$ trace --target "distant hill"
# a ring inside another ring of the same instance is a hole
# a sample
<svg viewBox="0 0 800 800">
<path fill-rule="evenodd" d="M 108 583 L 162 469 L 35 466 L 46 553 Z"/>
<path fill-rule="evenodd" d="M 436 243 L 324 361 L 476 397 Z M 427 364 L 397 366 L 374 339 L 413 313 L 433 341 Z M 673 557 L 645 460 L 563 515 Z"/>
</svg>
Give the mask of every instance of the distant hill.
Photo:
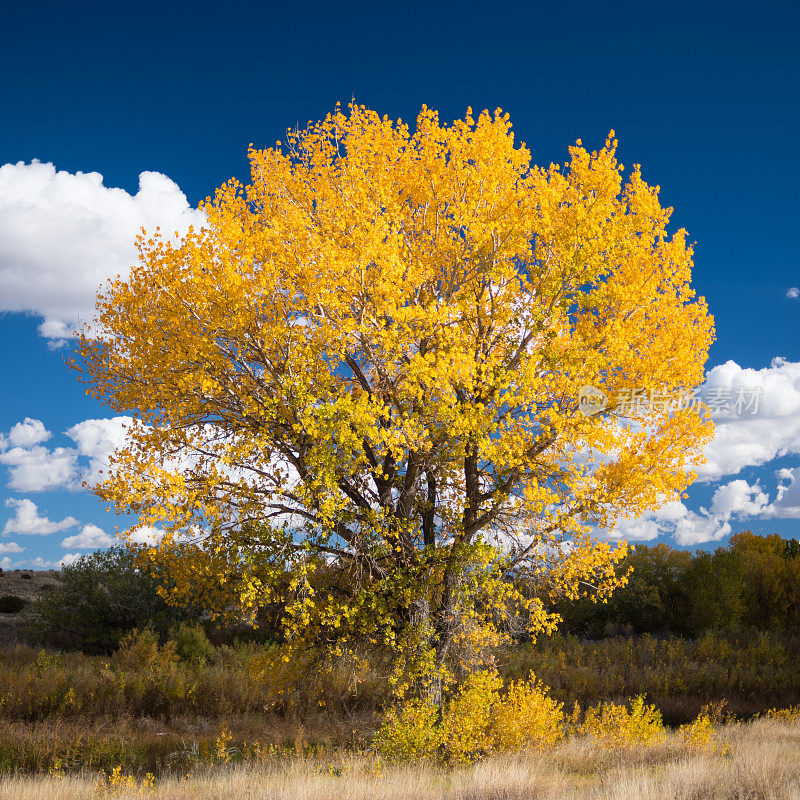
<svg viewBox="0 0 800 800">
<path fill-rule="evenodd" d="M 23 605 L 27 605 L 34 599 L 40 595 L 55 588 L 59 583 L 60 571 L 56 570 L 41 571 L 27 570 L 6 570 L 0 572 L 0 644 L 12 644 L 18 641 L 18 630 L 22 617 L 22 612 L 10 613 L 2 609 L 16 604 L 11 598 L 19 598 Z"/>
</svg>

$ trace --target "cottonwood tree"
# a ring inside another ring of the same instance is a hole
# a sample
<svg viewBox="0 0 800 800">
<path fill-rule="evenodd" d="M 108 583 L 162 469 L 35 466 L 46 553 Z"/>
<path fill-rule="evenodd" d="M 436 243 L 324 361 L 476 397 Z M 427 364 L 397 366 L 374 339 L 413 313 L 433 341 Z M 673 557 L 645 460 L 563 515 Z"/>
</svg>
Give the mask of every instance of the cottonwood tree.
<svg viewBox="0 0 800 800">
<path fill-rule="evenodd" d="M 713 320 L 691 286 L 692 249 L 683 230 L 667 235 L 669 213 L 635 167 L 624 182 L 613 134 L 597 153 L 576 144 L 565 166 L 536 167 L 526 146 L 515 142 L 508 116 L 497 111 L 443 125 L 435 112 L 423 107 L 414 129 L 353 104 L 263 150 L 250 148 L 251 183 L 230 180 L 202 205 L 208 224 L 178 239 L 156 231 L 139 238 L 139 264 L 101 290 L 96 321 L 82 340 L 82 366 L 93 395 L 137 420 L 97 490 L 104 499 L 168 533 L 151 554 L 170 561 L 182 587 L 235 585 L 245 606 L 281 599 L 292 639 L 357 637 L 394 646 L 405 671 L 450 676 L 458 664 L 474 665 L 505 630 L 504 615 L 523 617 L 534 634 L 555 622 L 521 587 L 542 572 L 567 595 L 605 597 L 621 579 L 613 567 L 625 553 L 592 533 L 672 499 L 687 486 L 711 428 L 698 409 L 680 399 L 699 385 L 713 332 Z M 577 403 L 583 385 L 604 393 L 603 411 L 586 415 Z M 649 402 L 628 403 L 634 388 Z"/>
</svg>

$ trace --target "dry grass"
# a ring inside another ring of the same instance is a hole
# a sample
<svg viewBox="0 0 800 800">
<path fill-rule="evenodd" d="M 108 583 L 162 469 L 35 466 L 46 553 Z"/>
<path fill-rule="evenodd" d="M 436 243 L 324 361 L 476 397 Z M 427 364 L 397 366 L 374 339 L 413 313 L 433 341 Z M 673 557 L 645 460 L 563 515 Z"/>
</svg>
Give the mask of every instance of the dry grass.
<svg viewBox="0 0 800 800">
<path fill-rule="evenodd" d="M 148 797 L 154 800 L 517 800 L 527 799 L 572 800 L 587 798 L 598 800 L 793 800 L 800 797 L 800 725 L 770 720 L 758 720 L 752 723 L 723 726 L 719 740 L 725 747 L 716 754 L 687 752 L 675 734 L 656 746 L 613 751 L 575 739 L 542 756 L 495 758 L 467 768 L 447 772 L 425 764 L 414 766 L 388 766 L 364 756 L 343 755 L 333 759 L 265 759 L 257 763 L 198 768 L 188 777 L 165 777 L 151 790 L 122 789 L 115 793 L 96 788 L 96 776 L 10 777 L 0 784 L 2 800 L 95 800 L 101 797 Z"/>
</svg>

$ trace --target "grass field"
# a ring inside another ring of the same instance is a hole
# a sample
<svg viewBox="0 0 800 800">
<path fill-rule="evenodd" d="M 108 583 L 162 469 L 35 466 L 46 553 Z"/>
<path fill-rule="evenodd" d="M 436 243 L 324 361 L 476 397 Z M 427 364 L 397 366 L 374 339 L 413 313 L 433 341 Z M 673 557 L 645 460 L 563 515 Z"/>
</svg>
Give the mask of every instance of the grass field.
<svg viewBox="0 0 800 800">
<path fill-rule="evenodd" d="M 277 645 L 245 641 L 213 647 L 204 636 L 160 643 L 150 632 L 131 637 L 111 656 L 58 651 L 16 643 L 0 647 L 0 800 L 67 800 L 150 797 L 154 800 L 279 800 L 293 798 L 419 798 L 507 800 L 526 798 L 692 798 L 800 800 L 800 709 L 776 718 L 752 717 L 770 708 L 796 706 L 800 701 L 800 635 L 791 632 L 773 633 L 744 627 L 706 634 L 698 638 L 623 636 L 594 641 L 562 635 L 497 651 L 497 667 L 507 681 L 525 679 L 533 670 L 569 714 L 576 703 L 584 713 L 604 702 L 626 703 L 633 695 L 647 695 L 670 727 L 650 741 L 615 738 L 616 722 L 594 737 L 576 722 L 563 722 L 566 740 L 542 752 L 512 755 L 498 748 L 482 751 L 478 764 L 447 768 L 426 762 L 393 763 L 377 755 L 375 733 L 390 697 L 381 653 L 357 659 L 283 661 Z M 694 721 L 705 706 L 715 719 L 707 741 L 688 739 L 676 727 Z M 35 578 L 6 573 L 1 585 L 21 596 L 42 591 Z M 531 729 L 525 727 L 526 746 L 531 747 Z"/>
<path fill-rule="evenodd" d="M 800 724 L 763 719 L 748 723 L 723 725 L 718 731 L 716 752 L 688 750 L 675 733 L 657 744 L 616 750 L 585 740 L 571 740 L 542 755 L 494 758 L 470 767 L 447 771 L 427 765 L 393 766 L 367 756 L 343 755 L 326 759 L 267 757 L 255 763 L 198 767 L 188 774 L 157 779 L 152 787 L 120 776 L 112 786 L 94 774 L 5 777 L 0 785 L 2 800 L 96 800 L 101 797 L 133 798 L 149 796 L 153 800 L 390 800 L 518 800 L 525 798 L 621 800 L 686 800 L 693 799 L 790 800 L 800 797 Z"/>
</svg>

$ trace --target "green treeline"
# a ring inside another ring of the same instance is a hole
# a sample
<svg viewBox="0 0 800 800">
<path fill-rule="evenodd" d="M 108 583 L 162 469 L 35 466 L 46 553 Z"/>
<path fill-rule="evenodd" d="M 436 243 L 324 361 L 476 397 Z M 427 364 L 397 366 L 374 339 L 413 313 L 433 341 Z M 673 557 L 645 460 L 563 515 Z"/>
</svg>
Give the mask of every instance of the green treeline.
<svg viewBox="0 0 800 800">
<path fill-rule="evenodd" d="M 800 630 L 800 545 L 796 539 L 786 540 L 775 534 L 762 536 L 746 531 L 731 536 L 727 545 L 712 552 L 676 550 L 664 544 L 633 546 L 621 569 L 632 569 L 627 586 L 616 590 L 607 603 L 554 601 L 550 604 L 564 617 L 562 632 L 595 638 L 624 633 L 646 633 L 697 637 L 706 632 L 743 625 L 776 632 Z"/>
<path fill-rule="evenodd" d="M 561 633 L 591 639 L 633 634 L 698 638 L 707 632 L 740 627 L 783 634 L 800 632 L 800 544 L 794 539 L 786 540 L 777 535 L 760 536 L 747 531 L 732 536 L 727 545 L 712 552 L 676 550 L 664 544 L 633 546 L 619 569 L 630 573 L 627 585 L 616 590 L 607 603 L 594 603 L 589 600 L 571 601 L 543 596 L 546 603 L 562 615 Z M 255 620 L 237 629 L 220 630 L 208 620 L 201 597 L 192 606 L 172 607 L 161 596 L 171 588 L 170 576 L 155 568 L 151 571 L 138 569 L 134 552 L 127 548 L 114 548 L 87 555 L 62 570 L 58 587 L 38 598 L 25 612 L 25 639 L 31 644 L 96 653 L 112 653 L 130 630 L 149 628 L 163 641 L 180 624 L 201 621 L 217 643 L 236 637 L 279 642 L 281 605 L 262 608 Z M 317 579 L 324 590 L 325 571 L 320 569 Z"/>
</svg>

